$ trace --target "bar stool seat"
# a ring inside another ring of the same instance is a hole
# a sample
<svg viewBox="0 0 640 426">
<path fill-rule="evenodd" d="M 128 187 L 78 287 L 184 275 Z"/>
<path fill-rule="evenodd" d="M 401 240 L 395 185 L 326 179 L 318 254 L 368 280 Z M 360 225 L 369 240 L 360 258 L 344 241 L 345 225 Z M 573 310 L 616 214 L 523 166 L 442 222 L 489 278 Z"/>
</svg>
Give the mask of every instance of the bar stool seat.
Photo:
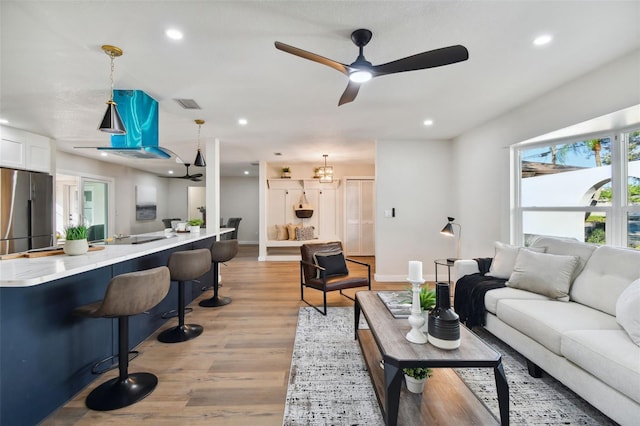
<svg viewBox="0 0 640 426">
<path fill-rule="evenodd" d="M 210 250 L 206 249 L 197 249 L 175 252 L 170 255 L 168 263 L 172 281 L 178 281 L 178 319 L 179 323 L 176 327 L 165 330 L 158 335 L 158 341 L 165 343 L 175 343 L 187 341 L 198 337 L 203 331 L 203 327 L 196 324 L 185 324 L 185 285 L 187 281 L 191 281 L 196 279 L 208 272 L 211 268 L 211 257 Z"/>
<path fill-rule="evenodd" d="M 122 274 L 111 279 L 108 286 L 103 300 L 74 308 L 73 314 L 91 318 L 118 318 L 119 342 L 118 356 L 119 360 L 119 377 L 115 378 L 103 383 L 92 391 L 86 399 L 86 406 L 91 409 L 99 411 L 107 411 L 125 407 L 133 404 L 141 400 L 153 392 L 158 382 L 157 377 L 150 373 L 128 373 L 129 360 L 128 341 L 128 320 L 129 316 L 140 314 L 156 306 L 168 293 L 170 285 L 170 273 L 167 267 L 163 266 L 147 270 Z"/>
<path fill-rule="evenodd" d="M 198 305 L 205 307 L 219 307 L 231 303 L 231 297 L 219 297 L 219 264 L 233 259 L 238 254 L 238 239 L 226 240 L 212 242 L 210 249 L 211 262 L 213 263 L 213 288 L 214 292 L 211 298 L 200 301 Z"/>
</svg>

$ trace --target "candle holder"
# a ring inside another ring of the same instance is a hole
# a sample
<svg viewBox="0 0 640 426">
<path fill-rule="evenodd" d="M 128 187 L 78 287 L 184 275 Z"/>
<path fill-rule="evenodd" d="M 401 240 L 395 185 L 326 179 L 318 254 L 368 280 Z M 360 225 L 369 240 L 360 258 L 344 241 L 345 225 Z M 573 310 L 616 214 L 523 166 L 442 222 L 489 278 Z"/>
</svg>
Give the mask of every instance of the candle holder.
<svg viewBox="0 0 640 426">
<path fill-rule="evenodd" d="M 412 294 L 413 292 L 411 314 L 408 319 L 408 321 L 412 328 L 406 335 L 406 339 L 412 343 L 421 344 L 427 343 L 427 336 L 423 333 L 421 329 L 425 322 L 424 318 L 421 311 L 420 297 L 421 285 L 426 281 L 422 280 L 416 280 L 408 279 L 412 284 Z"/>
</svg>

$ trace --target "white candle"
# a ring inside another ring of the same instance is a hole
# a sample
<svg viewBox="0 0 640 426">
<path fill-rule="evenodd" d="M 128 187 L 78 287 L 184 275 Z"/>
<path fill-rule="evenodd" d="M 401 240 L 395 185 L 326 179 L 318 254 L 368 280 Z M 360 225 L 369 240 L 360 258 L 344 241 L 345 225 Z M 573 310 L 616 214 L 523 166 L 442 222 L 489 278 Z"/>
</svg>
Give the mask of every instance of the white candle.
<svg viewBox="0 0 640 426">
<path fill-rule="evenodd" d="M 422 262 L 420 261 L 409 261 L 408 265 L 409 269 L 409 273 L 408 280 L 411 281 L 422 281 Z"/>
</svg>

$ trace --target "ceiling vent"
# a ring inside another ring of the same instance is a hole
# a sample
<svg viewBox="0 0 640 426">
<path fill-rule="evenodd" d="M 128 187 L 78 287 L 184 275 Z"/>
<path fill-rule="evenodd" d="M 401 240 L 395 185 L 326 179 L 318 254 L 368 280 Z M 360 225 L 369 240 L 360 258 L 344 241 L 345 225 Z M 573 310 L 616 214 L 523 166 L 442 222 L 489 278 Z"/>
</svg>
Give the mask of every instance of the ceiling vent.
<svg viewBox="0 0 640 426">
<path fill-rule="evenodd" d="M 175 101 L 185 109 L 191 109 L 191 110 L 195 109 L 200 110 L 201 108 L 194 99 L 174 99 Z"/>
</svg>

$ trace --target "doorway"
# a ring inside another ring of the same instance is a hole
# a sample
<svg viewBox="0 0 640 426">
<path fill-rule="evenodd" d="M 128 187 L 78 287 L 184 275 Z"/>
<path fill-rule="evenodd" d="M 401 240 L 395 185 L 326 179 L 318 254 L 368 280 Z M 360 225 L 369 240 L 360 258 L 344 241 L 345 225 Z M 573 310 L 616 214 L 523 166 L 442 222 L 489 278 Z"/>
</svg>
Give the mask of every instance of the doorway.
<svg viewBox="0 0 640 426">
<path fill-rule="evenodd" d="M 110 212 L 112 203 L 110 203 L 112 183 L 109 179 L 99 179 L 92 177 L 77 176 L 62 173 L 56 175 L 56 232 L 58 238 L 64 238 L 66 227 L 84 224 L 88 229 L 88 241 L 104 240 L 109 234 L 112 224 L 112 216 Z"/>
</svg>

